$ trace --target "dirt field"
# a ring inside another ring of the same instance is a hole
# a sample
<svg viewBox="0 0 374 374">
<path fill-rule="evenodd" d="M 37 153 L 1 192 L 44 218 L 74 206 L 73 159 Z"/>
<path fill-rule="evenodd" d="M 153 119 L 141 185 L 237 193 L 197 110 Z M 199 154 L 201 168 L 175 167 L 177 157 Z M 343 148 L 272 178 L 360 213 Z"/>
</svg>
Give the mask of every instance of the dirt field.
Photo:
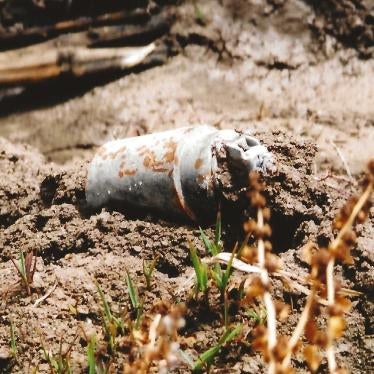
<svg viewBox="0 0 374 374">
<path fill-rule="evenodd" d="M 180 333 L 186 339 L 183 347 L 191 356 L 196 357 L 217 342 L 223 331 L 221 319 L 217 311 L 207 312 L 203 305 L 189 301 L 192 289 L 187 281 L 193 273 L 188 250 L 188 239 L 195 244 L 201 255 L 205 254 L 198 227 L 191 224 L 172 222 L 143 212 L 136 216 L 109 210 L 90 214 L 84 209 L 86 166 L 99 146 L 109 140 L 167 129 L 205 123 L 224 129 L 249 129 L 274 153 L 278 168 L 277 174 L 266 178 L 268 203 L 272 211 L 273 247 L 284 262 L 285 269 L 302 277 L 309 270 L 301 255 L 301 248 L 311 239 L 324 246 L 332 237 L 331 222 L 337 210 L 351 194 L 358 190 L 367 161 L 374 156 L 374 89 L 373 30 L 374 4 L 371 0 L 361 1 L 362 10 L 343 6 L 343 13 L 336 1 L 327 1 L 325 7 L 318 6 L 318 1 L 285 0 L 225 1 L 197 1 L 198 9 L 188 2 L 172 8 L 177 17 L 168 37 L 173 43 L 176 52 L 163 65 L 131 73 L 111 82 L 71 93 L 67 87 L 45 85 L 32 102 L 25 103 L 32 95 L 0 105 L 3 114 L 0 120 L 0 290 L 5 293 L 19 279 L 10 258 L 18 259 L 19 251 L 37 251 L 37 265 L 31 297 L 19 292 L 4 294 L 0 307 L 0 372 L 29 373 L 37 366 L 40 373 L 50 372 L 41 348 L 42 339 L 46 348 L 57 354 L 62 336 L 64 348 L 72 344 L 72 373 L 87 371 L 86 345 L 80 329 L 101 331 L 100 301 L 93 278 L 97 279 L 116 314 L 131 307 L 126 289 L 124 268 L 129 269 L 145 301 L 144 310 L 149 311 L 158 299 L 188 302 L 187 323 Z M 353 251 L 355 265 L 337 267 L 336 271 L 342 278 L 343 286 L 363 293 L 352 298 L 354 308 L 348 313 L 346 333 L 337 343 L 337 360 L 353 373 L 373 373 L 374 260 L 373 215 L 372 210 L 368 221 L 357 228 L 359 239 Z M 212 373 L 262 373 L 265 369 L 260 355 L 242 342 L 234 342 L 223 349 L 214 362 Z M 282 333 L 291 333 L 306 296 L 274 279 L 274 295 L 292 305 L 291 315 L 282 328 Z M 233 223 L 224 218 L 223 242 L 229 252 L 236 241 L 242 238 L 240 217 Z M 159 255 L 151 291 L 146 291 L 141 260 L 153 258 Z M 14 324 L 17 334 L 18 359 L 13 359 L 10 352 L 10 320 Z M 120 372 L 128 356 L 125 349 L 116 352 L 113 372 Z M 299 373 L 307 371 L 301 356 L 292 362 Z M 53 292 L 35 307 L 34 302 L 53 288 Z M 190 372 L 185 363 L 173 372 Z M 235 271 L 232 282 L 239 281 L 244 275 Z M 246 317 L 239 313 L 233 321 L 243 321 Z M 328 372 L 324 360 L 319 372 Z M 208 234 L 213 236 L 213 228 L 207 228 Z M 255 323 L 247 318 L 250 327 Z"/>
</svg>

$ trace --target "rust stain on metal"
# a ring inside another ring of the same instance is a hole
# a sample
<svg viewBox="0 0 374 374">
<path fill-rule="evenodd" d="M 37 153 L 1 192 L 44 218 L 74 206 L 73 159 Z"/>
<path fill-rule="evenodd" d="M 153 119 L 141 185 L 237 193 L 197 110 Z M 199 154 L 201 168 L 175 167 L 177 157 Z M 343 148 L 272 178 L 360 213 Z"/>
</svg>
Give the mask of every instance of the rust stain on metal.
<svg viewBox="0 0 374 374">
<path fill-rule="evenodd" d="M 120 169 L 118 173 L 118 176 L 121 178 L 125 176 L 132 176 L 136 174 L 137 170 L 138 169 Z"/>
<path fill-rule="evenodd" d="M 111 159 L 115 159 L 116 158 L 120 155 L 123 154 L 122 158 L 123 157 L 125 157 L 124 151 L 125 153 L 126 149 L 126 146 L 123 146 L 121 147 L 116 151 L 112 153 L 108 153 L 110 154 L 108 155 Z"/>
<path fill-rule="evenodd" d="M 163 158 L 165 162 L 173 162 L 174 160 L 177 144 L 174 140 L 171 139 L 165 143 L 166 152 Z"/>
<path fill-rule="evenodd" d="M 128 176 L 132 176 L 136 174 L 137 170 L 136 168 L 134 169 L 127 169 L 123 170 L 124 174 L 124 175 Z"/>
<path fill-rule="evenodd" d="M 196 168 L 194 169 L 199 169 L 202 165 L 203 164 L 203 160 L 200 158 L 198 158 L 195 162 L 194 167 Z"/>
<path fill-rule="evenodd" d="M 177 207 L 182 213 L 185 213 L 185 211 L 182 205 L 178 196 L 177 194 L 173 199 L 174 203 Z"/>
<path fill-rule="evenodd" d="M 155 162 L 155 156 L 153 152 L 147 151 L 144 158 L 143 165 L 147 168 L 152 168 Z"/>
<path fill-rule="evenodd" d="M 184 204 L 184 201 L 180 198 L 176 188 L 173 186 L 174 197 L 173 198 L 175 204 L 178 208 L 181 211 L 185 213 L 186 211 Z M 183 200 L 183 197 L 182 198 Z"/>
<path fill-rule="evenodd" d="M 188 215 L 192 220 L 196 220 L 195 214 L 194 214 L 186 204 L 186 203 L 182 194 L 180 195 L 177 190 L 175 186 L 173 186 L 173 189 L 174 195 L 173 199 L 176 205 L 180 210 Z"/>
<path fill-rule="evenodd" d="M 156 172 L 165 172 L 169 171 L 169 168 L 165 168 L 165 165 L 163 161 L 157 161 L 155 156 L 154 152 L 150 151 L 148 151 L 145 155 L 144 159 L 143 164 L 146 168 L 149 168 Z"/>
</svg>

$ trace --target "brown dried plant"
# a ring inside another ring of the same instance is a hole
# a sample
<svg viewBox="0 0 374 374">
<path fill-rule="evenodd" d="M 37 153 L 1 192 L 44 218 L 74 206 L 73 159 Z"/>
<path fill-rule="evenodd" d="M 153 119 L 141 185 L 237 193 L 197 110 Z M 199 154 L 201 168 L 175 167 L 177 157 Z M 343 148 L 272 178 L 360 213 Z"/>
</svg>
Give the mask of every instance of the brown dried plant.
<svg viewBox="0 0 374 374">
<path fill-rule="evenodd" d="M 184 312 L 184 308 L 182 304 L 173 305 L 165 301 L 161 301 L 155 305 L 150 313 L 146 315 L 142 322 L 139 330 L 133 331 L 133 335 L 128 343 L 131 350 L 129 363 L 125 364 L 123 374 L 145 374 L 150 372 L 155 365 L 158 373 L 167 372 L 179 363 L 179 355 L 178 330 L 184 326 L 185 321 L 183 317 Z"/>
<path fill-rule="evenodd" d="M 270 241 L 267 240 L 271 235 L 272 230 L 269 224 L 270 215 L 270 211 L 266 206 L 266 200 L 262 192 L 264 188 L 257 173 L 251 173 L 249 183 L 250 188 L 248 192 L 252 207 L 255 208 L 257 219 L 249 219 L 244 225 L 244 230 L 247 235 L 247 240 L 252 234 L 257 240 L 257 246 L 252 246 L 246 245 L 241 252 L 241 259 L 246 262 L 251 263 L 257 262 L 260 271 L 259 276 L 254 278 L 250 283 L 245 292 L 244 303 L 251 304 L 255 297 L 261 297 L 267 312 L 267 326 L 261 325 L 257 326 L 254 332 L 255 339 L 253 344 L 254 348 L 261 350 L 264 356 L 264 360 L 269 364 L 269 373 L 274 373 L 279 372 L 279 363 L 284 358 L 283 345 L 280 344 L 280 340 L 284 340 L 283 337 L 277 337 L 277 309 L 271 295 L 271 286 L 269 273 L 276 271 L 279 266 L 279 260 L 275 255 L 271 254 L 272 247 Z"/>
<path fill-rule="evenodd" d="M 334 341 L 343 335 L 345 327 L 344 315 L 350 308 L 351 303 L 338 292 L 340 288 L 334 277 L 334 266 L 336 261 L 340 261 L 346 264 L 352 264 L 353 260 L 350 254 L 350 248 L 354 245 L 356 238 L 353 228 L 356 223 L 362 223 L 367 217 L 370 207 L 370 198 L 373 190 L 374 180 L 374 159 L 368 164 L 368 173 L 363 185 L 363 191 L 360 196 L 351 198 L 341 210 L 334 221 L 333 228 L 338 231 L 335 239 L 325 248 L 318 248 L 316 252 L 312 253 L 312 246 L 308 246 L 308 255 L 311 268 L 309 279 L 311 287 L 305 306 L 291 337 L 277 335 L 277 318 L 282 320 L 287 314 L 287 306 L 279 301 L 274 301 L 271 294 L 270 274 L 276 272 L 280 266 L 280 261 L 271 251 L 271 243 L 267 239 L 271 234 L 271 228 L 269 224 L 270 212 L 266 205 L 266 200 L 263 194 L 264 187 L 257 173 L 250 174 L 250 187 L 248 193 L 252 207 L 256 210 L 257 220 L 249 219 L 244 225 L 244 229 L 247 235 L 246 243 L 251 235 L 256 239 L 257 243 L 252 246 L 246 245 L 241 252 L 241 259 L 250 264 L 257 263 L 259 276 L 249 281 L 250 286 L 246 288 L 244 303 L 250 304 L 255 297 L 261 297 L 267 311 L 267 326 L 260 325 L 255 329 L 253 347 L 263 352 L 264 359 L 268 364 L 268 372 L 272 374 L 282 374 L 295 372 L 291 365 L 291 356 L 298 351 L 301 345 L 301 338 L 305 331 L 305 336 L 310 344 L 304 347 L 303 353 L 311 371 L 316 372 L 322 360 L 321 351 L 326 350 L 329 373 L 343 373 L 343 369 L 338 368 L 335 357 Z M 327 306 L 327 331 L 318 330 L 315 318 L 324 313 L 319 304 L 322 299 Z"/>
<path fill-rule="evenodd" d="M 318 295 L 322 297 L 327 297 L 328 310 L 327 311 L 328 316 L 326 333 L 317 330 L 316 325 L 312 317 L 320 312 L 319 307 L 311 308 L 311 312 L 307 327 L 308 340 L 313 344 L 308 352 L 308 362 L 310 367 L 313 368 L 313 363 L 318 362 L 317 349 L 321 348 L 326 350 L 326 356 L 330 373 L 344 372 L 343 369 L 338 368 L 335 357 L 334 341 L 343 335 L 345 327 L 344 313 L 350 310 L 351 302 L 337 293 L 340 287 L 334 277 L 334 266 L 336 261 L 340 261 L 345 264 L 352 265 L 353 259 L 350 254 L 350 250 L 356 241 L 356 235 L 354 231 L 354 227 L 356 223 L 363 223 L 367 217 L 370 209 L 371 201 L 371 196 L 374 186 L 374 160 L 371 160 L 368 165 L 367 175 L 363 183 L 363 192 L 358 196 L 354 196 L 350 198 L 337 215 L 333 224 L 333 229 L 338 230 L 336 237 L 326 248 L 322 248 L 316 253 L 311 256 L 311 271 L 310 276 L 313 286 L 313 295 Z"/>
<path fill-rule="evenodd" d="M 22 251 L 20 251 L 19 264 L 16 263 L 12 257 L 11 260 L 20 277 L 20 283 L 25 289 L 28 296 L 32 295 L 31 294 L 31 287 L 36 269 L 37 258 L 34 253 L 34 251 L 31 251 L 26 254 L 26 257 Z"/>
</svg>

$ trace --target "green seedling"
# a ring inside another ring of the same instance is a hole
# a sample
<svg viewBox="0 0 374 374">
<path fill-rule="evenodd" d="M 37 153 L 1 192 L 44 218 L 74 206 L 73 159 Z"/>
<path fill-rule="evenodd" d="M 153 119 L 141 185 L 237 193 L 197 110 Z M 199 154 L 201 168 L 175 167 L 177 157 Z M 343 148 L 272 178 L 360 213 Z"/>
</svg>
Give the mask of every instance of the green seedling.
<svg viewBox="0 0 374 374">
<path fill-rule="evenodd" d="M 143 310 L 143 304 L 140 300 L 138 295 L 138 291 L 127 269 L 126 272 L 126 281 L 128 289 L 128 292 L 133 310 L 135 311 L 136 315 L 135 329 L 139 329 L 142 314 Z"/>
<path fill-rule="evenodd" d="M 232 264 L 234 258 L 237 250 L 236 246 L 229 261 L 225 271 L 223 271 L 220 264 L 215 264 L 210 270 L 211 276 L 215 283 L 221 294 L 221 299 L 223 302 L 224 311 L 223 316 L 225 326 L 228 327 L 228 302 L 227 285 L 231 274 Z M 223 247 L 221 238 L 222 234 L 222 223 L 220 213 L 218 213 L 215 229 L 215 233 L 214 242 L 211 241 L 200 227 L 200 235 L 206 249 L 210 255 L 215 256 L 222 252 Z"/>
<path fill-rule="evenodd" d="M 122 335 L 125 329 L 123 320 L 114 316 L 111 310 L 107 300 L 101 288 L 97 282 L 96 285 L 102 304 L 102 315 L 103 319 L 104 327 L 108 340 L 111 353 L 115 353 L 115 344 L 116 338 L 119 331 Z"/>
<path fill-rule="evenodd" d="M 15 357 L 17 356 L 17 348 L 16 337 L 14 325 L 12 321 L 10 321 L 10 348 L 12 356 Z"/>
<path fill-rule="evenodd" d="M 200 226 L 199 228 L 200 232 L 200 236 L 203 242 L 206 249 L 210 255 L 214 256 L 221 252 L 222 250 L 222 243 L 221 239 L 222 231 L 222 225 L 220 213 L 219 213 L 217 217 L 215 229 L 215 239 L 213 243 L 204 232 Z"/>
<path fill-rule="evenodd" d="M 96 361 L 95 357 L 96 345 L 96 338 L 94 335 L 89 341 L 87 347 L 87 355 L 88 369 L 88 373 L 91 374 L 96 374 Z"/>
<path fill-rule="evenodd" d="M 24 287 L 27 293 L 27 295 L 31 295 L 31 286 L 36 269 L 37 256 L 35 256 L 33 251 L 28 252 L 25 257 L 23 251 L 20 251 L 19 261 L 18 264 L 11 258 L 11 260 L 21 278 L 21 283 Z"/>
<path fill-rule="evenodd" d="M 146 282 L 146 286 L 147 290 L 150 290 L 151 288 L 151 282 L 153 273 L 158 260 L 158 257 L 155 258 L 155 259 L 151 261 L 143 260 L 143 272 Z"/>
<path fill-rule="evenodd" d="M 200 372 L 205 368 L 209 373 L 209 371 L 214 359 L 218 354 L 223 347 L 237 336 L 241 332 L 242 326 L 238 325 L 234 328 L 230 328 L 226 330 L 224 334 L 220 339 L 218 343 L 213 347 L 209 349 L 199 356 L 197 360 L 192 367 L 192 370 L 195 374 Z"/>
<path fill-rule="evenodd" d="M 200 7 L 198 6 L 197 1 L 193 1 L 193 4 L 195 16 L 196 23 L 197 22 L 203 25 L 204 23 L 205 25 L 205 16 Z"/>
<path fill-rule="evenodd" d="M 111 364 L 105 365 L 96 361 L 96 355 L 97 343 L 96 336 L 93 336 L 89 341 L 87 347 L 87 358 L 88 370 L 88 374 L 106 374 L 110 372 L 110 370 Z"/>
<path fill-rule="evenodd" d="M 228 310 L 229 306 L 227 288 L 228 283 L 231 273 L 233 260 L 236 253 L 237 247 L 235 247 L 225 270 L 224 272 L 219 265 L 212 268 L 211 271 L 211 275 L 215 282 L 221 294 L 221 299 L 223 300 L 224 312 L 224 322 L 226 329 L 228 326 Z"/>
<path fill-rule="evenodd" d="M 67 350 L 68 351 L 63 352 L 62 347 L 63 343 L 63 339 L 60 340 L 59 349 L 58 354 L 54 355 L 47 351 L 43 342 L 42 343 L 42 349 L 44 357 L 48 364 L 50 368 L 51 374 L 71 374 L 72 372 L 70 363 L 71 351 L 74 343 L 77 338 L 77 335 Z"/>
<path fill-rule="evenodd" d="M 195 271 L 196 281 L 196 293 L 198 292 L 202 292 L 207 299 L 208 285 L 208 268 L 206 264 L 202 262 L 200 258 L 198 256 L 196 250 L 190 242 L 189 246 L 190 252 L 190 257 Z"/>
<path fill-rule="evenodd" d="M 246 311 L 247 316 L 254 320 L 255 323 L 259 325 L 260 324 L 265 324 L 267 317 L 266 309 L 262 306 L 261 306 L 259 311 L 258 311 L 254 309 L 250 309 Z"/>
</svg>

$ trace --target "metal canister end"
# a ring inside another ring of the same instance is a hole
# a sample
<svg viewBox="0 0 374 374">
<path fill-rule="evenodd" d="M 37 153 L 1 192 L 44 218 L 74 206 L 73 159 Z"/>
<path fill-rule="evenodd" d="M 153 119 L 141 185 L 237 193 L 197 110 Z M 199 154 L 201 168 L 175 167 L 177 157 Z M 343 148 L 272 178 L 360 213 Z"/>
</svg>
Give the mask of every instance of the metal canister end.
<svg viewBox="0 0 374 374">
<path fill-rule="evenodd" d="M 86 191 L 87 204 L 95 209 L 110 203 L 120 206 L 130 206 L 136 209 L 155 210 L 161 213 L 171 216 L 187 217 L 194 221 L 206 221 L 207 217 L 214 217 L 218 206 L 219 194 L 217 190 L 216 176 L 218 165 L 215 150 L 224 147 L 231 163 L 246 172 L 257 170 L 266 171 L 274 168 L 272 155 L 267 150 L 255 137 L 232 130 L 219 130 L 209 125 L 200 125 L 119 140 L 105 144 L 97 153 L 89 167 Z"/>
</svg>

